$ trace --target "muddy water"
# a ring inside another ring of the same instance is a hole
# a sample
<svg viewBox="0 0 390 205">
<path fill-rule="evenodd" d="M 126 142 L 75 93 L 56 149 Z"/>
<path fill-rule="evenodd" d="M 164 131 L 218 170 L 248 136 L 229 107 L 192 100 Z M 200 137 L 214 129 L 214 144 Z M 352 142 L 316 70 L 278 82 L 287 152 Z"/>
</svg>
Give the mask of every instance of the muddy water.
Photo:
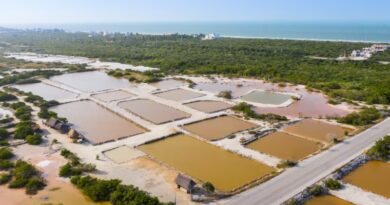
<svg viewBox="0 0 390 205">
<path fill-rule="evenodd" d="M 184 129 L 198 136 L 208 140 L 216 140 L 224 138 L 232 134 L 245 130 L 252 129 L 258 127 L 258 125 L 234 117 L 228 116 L 224 116 L 189 124 L 184 126 Z"/>
<path fill-rule="evenodd" d="M 328 143 L 332 142 L 333 138 L 342 139 L 345 137 L 345 131 L 346 131 L 352 134 L 353 130 L 337 125 L 335 125 L 328 123 L 322 122 L 318 120 L 308 119 L 307 119 L 295 124 L 287 127 L 283 130 L 285 131 L 292 134 L 327 143 Z"/>
<path fill-rule="evenodd" d="M 121 100 L 129 98 L 136 96 L 135 95 L 125 91 L 121 90 L 116 90 L 118 91 L 112 91 L 98 94 L 92 95 L 94 97 L 105 102 L 109 102 L 114 101 Z"/>
<path fill-rule="evenodd" d="M 51 80 L 59 82 L 76 89 L 87 92 L 92 92 L 113 89 L 131 87 L 131 84 L 127 80 L 123 79 L 119 79 L 108 76 L 106 73 L 98 71 L 94 71 L 92 72 L 88 72 L 74 73 L 57 76 L 52 77 Z"/>
<path fill-rule="evenodd" d="M 64 104 L 54 107 L 51 110 L 59 114 L 59 116 L 67 118 L 70 123 L 72 123 L 74 128 L 78 131 L 85 137 L 93 144 L 97 144 L 102 143 L 124 137 L 140 134 L 145 132 L 145 130 L 136 124 L 119 116 L 108 110 L 100 106 L 93 102 L 89 101 L 80 101 L 76 102 Z"/>
<path fill-rule="evenodd" d="M 183 101 L 192 99 L 204 96 L 204 94 L 188 90 L 182 89 L 173 89 L 175 90 L 171 90 L 155 94 L 157 96 L 166 99 L 174 101 Z"/>
<path fill-rule="evenodd" d="M 227 82 L 226 80 L 218 82 L 199 82 L 195 87 L 196 89 L 208 91 L 217 94 L 221 91 L 229 90 L 232 91 L 232 96 L 235 98 L 241 97 L 251 90 L 256 89 L 285 92 L 293 92 L 301 95 L 302 99 L 298 101 L 287 107 L 279 108 L 256 108 L 255 110 L 259 113 L 272 113 L 292 117 L 300 117 L 298 116 L 307 117 L 332 116 L 344 116 L 351 112 L 346 110 L 339 107 L 333 106 L 327 103 L 327 97 L 321 93 L 309 92 L 302 86 L 292 86 L 280 87 L 276 84 L 269 83 L 259 80 L 254 80 L 234 79 Z"/>
<path fill-rule="evenodd" d="M 214 101 L 208 100 L 206 101 L 198 101 L 185 104 L 187 106 L 196 110 L 207 113 L 212 113 L 222 111 L 228 109 L 232 107 L 232 105 L 221 101 Z"/>
<path fill-rule="evenodd" d="M 321 196 L 315 197 L 306 202 L 305 205 L 353 205 L 353 204 L 349 202 L 339 198 L 335 197 L 331 195 L 323 195 L 325 196 Z"/>
<path fill-rule="evenodd" d="M 297 161 L 319 150 L 321 146 L 315 142 L 294 136 L 281 132 L 276 132 L 261 138 L 247 145 L 248 148 L 272 155 L 285 160 L 292 160 Z"/>
<path fill-rule="evenodd" d="M 187 113 L 171 107 L 161 104 L 151 100 L 145 99 L 135 99 L 137 100 L 132 100 L 118 103 L 118 106 L 138 116 L 155 124 L 160 124 L 174 121 L 190 117 L 191 115 Z"/>
<path fill-rule="evenodd" d="M 365 164 L 352 172 L 346 176 L 343 180 L 346 182 L 359 187 L 363 189 L 383 196 L 390 199 L 390 163 L 378 161 L 370 161 Z"/>
<path fill-rule="evenodd" d="M 169 89 L 178 88 L 186 85 L 188 84 L 184 81 L 173 79 L 165 79 L 167 80 L 163 80 L 156 83 L 152 83 L 151 85 L 159 89 Z"/>
<path fill-rule="evenodd" d="M 17 85 L 13 87 L 25 92 L 30 92 L 43 98 L 48 101 L 53 100 L 60 101 L 64 100 L 71 99 L 77 96 L 77 94 L 52 86 L 48 85 L 44 83 L 35 83 L 33 84 Z"/>
<path fill-rule="evenodd" d="M 210 181 L 218 190 L 226 192 L 233 190 L 271 173 L 274 169 L 255 161 L 221 149 L 217 147 L 185 135 L 177 135 L 149 144 L 140 146 L 139 149 L 160 161 L 190 176 L 203 182 Z"/>
<path fill-rule="evenodd" d="M 268 91 L 255 90 L 241 97 L 241 99 L 247 101 L 251 102 L 264 104 L 279 105 L 283 103 L 284 103 L 291 98 L 291 96 L 286 94 L 277 93 Z"/>
</svg>

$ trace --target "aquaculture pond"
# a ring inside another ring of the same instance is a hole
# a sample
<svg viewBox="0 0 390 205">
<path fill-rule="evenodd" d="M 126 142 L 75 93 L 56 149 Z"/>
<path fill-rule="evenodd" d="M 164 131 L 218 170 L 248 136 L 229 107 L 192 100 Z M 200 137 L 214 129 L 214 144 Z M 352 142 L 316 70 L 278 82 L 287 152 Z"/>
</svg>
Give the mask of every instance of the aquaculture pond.
<svg viewBox="0 0 390 205">
<path fill-rule="evenodd" d="M 82 134 L 87 140 L 93 144 L 98 144 L 114 140 L 139 134 L 146 132 L 146 130 L 133 122 L 126 119 L 102 107 L 91 101 L 80 101 L 76 102 L 68 103 L 51 108 L 52 111 L 56 112 L 59 116 L 67 118 L 70 123 L 72 123 L 72 127 Z"/>
<path fill-rule="evenodd" d="M 230 116 L 222 116 L 218 117 L 188 124 L 182 127 L 189 132 L 194 134 L 205 139 L 213 141 L 213 140 L 217 140 L 221 139 L 238 132 L 251 129 L 258 127 L 256 124 L 246 121 Z"/>
<path fill-rule="evenodd" d="M 182 80 L 172 79 L 166 79 L 155 83 L 151 83 L 151 85 L 159 89 L 163 89 L 161 90 L 167 89 L 180 88 L 178 87 L 187 86 L 185 85 L 189 84 Z"/>
<path fill-rule="evenodd" d="M 296 124 L 284 128 L 284 131 L 292 134 L 304 137 L 310 139 L 326 143 L 328 143 L 332 142 L 334 138 L 338 139 L 340 140 L 345 138 L 345 134 L 350 133 L 351 133 L 355 130 L 349 128 L 343 127 L 339 125 L 332 124 L 318 120 L 308 119 L 306 119 Z"/>
<path fill-rule="evenodd" d="M 76 94 L 56 87 L 43 83 L 35 83 L 33 84 L 16 85 L 12 87 L 14 87 L 24 92 L 30 92 L 43 98 L 48 101 L 53 100 L 59 101 L 71 99 L 76 97 L 78 95 Z"/>
<path fill-rule="evenodd" d="M 107 75 L 106 73 L 98 71 L 93 71 L 91 72 L 83 72 L 66 74 L 52 77 L 51 80 L 59 82 L 75 89 L 87 92 L 93 92 L 105 90 L 122 88 L 131 87 L 131 85 L 128 80 L 124 79 L 118 79 Z"/>
<path fill-rule="evenodd" d="M 205 95 L 205 94 L 185 89 L 182 89 L 178 88 L 180 89 L 175 89 L 158 93 L 154 94 L 157 96 L 165 99 L 181 102 L 179 101 L 184 101 L 200 97 Z"/>
<path fill-rule="evenodd" d="M 282 132 L 276 132 L 269 135 L 262 137 L 251 143 L 246 146 L 249 148 L 261 152 L 286 160 L 292 160 L 296 161 L 300 160 L 317 151 L 321 148 L 321 144 L 298 137 Z"/>
<path fill-rule="evenodd" d="M 196 139 L 192 137 L 180 134 L 173 136 L 148 144 L 143 145 L 138 148 L 157 160 L 174 168 L 179 171 L 184 173 L 202 182 L 210 182 L 219 190 L 225 192 L 229 192 L 271 174 L 274 169 L 258 162 L 224 150 L 218 147 Z"/>
<path fill-rule="evenodd" d="M 291 99 L 292 96 L 287 94 L 279 93 L 275 92 L 258 90 L 254 90 L 245 95 L 241 97 L 241 101 L 242 100 L 250 102 L 263 104 L 268 105 L 281 105 Z"/>
<path fill-rule="evenodd" d="M 198 82 L 195 87 L 195 89 L 211 92 L 217 94 L 222 91 L 232 91 L 232 98 L 238 98 L 255 89 L 283 92 L 290 92 L 299 94 L 302 99 L 286 107 L 258 107 L 254 108 L 257 113 L 272 113 L 292 117 L 306 117 L 345 116 L 352 111 L 346 109 L 344 105 L 340 105 L 336 106 L 328 104 L 328 98 L 320 92 L 310 92 L 304 88 L 304 86 L 281 86 L 259 80 L 241 79 L 220 79 L 209 82 Z"/>
<path fill-rule="evenodd" d="M 345 177 L 343 179 L 345 182 L 359 187 L 363 189 L 383 196 L 390 199 L 390 163 L 386 162 L 378 161 L 369 161 L 349 174 Z"/>
<path fill-rule="evenodd" d="M 118 106 L 142 118 L 155 124 L 161 124 L 178 120 L 190 117 L 191 115 L 187 113 L 182 111 L 151 100 L 145 99 L 138 99 L 134 100 L 126 101 L 118 103 Z"/>
<path fill-rule="evenodd" d="M 323 195 L 325 196 L 320 196 L 314 197 L 305 203 L 305 205 L 353 205 L 353 203 L 351 203 L 342 199 L 335 197 L 331 195 Z"/>
<path fill-rule="evenodd" d="M 105 102 L 108 102 L 122 100 L 136 96 L 137 95 L 135 95 L 123 90 L 114 90 L 116 91 L 111 91 L 97 94 L 91 95 L 94 97 Z"/>
<path fill-rule="evenodd" d="M 208 113 L 212 113 L 222 111 L 230 108 L 233 106 L 230 104 L 222 101 L 218 101 L 206 100 L 204 101 L 197 101 L 189 103 L 186 103 L 185 105 L 193 109 L 203 112 Z"/>
<path fill-rule="evenodd" d="M 143 156 L 144 156 L 144 153 L 136 149 L 134 149 L 124 145 L 124 146 L 117 147 L 113 149 L 109 150 L 103 152 L 105 156 L 109 157 L 108 158 L 116 163 L 124 163 L 136 158 Z"/>
</svg>

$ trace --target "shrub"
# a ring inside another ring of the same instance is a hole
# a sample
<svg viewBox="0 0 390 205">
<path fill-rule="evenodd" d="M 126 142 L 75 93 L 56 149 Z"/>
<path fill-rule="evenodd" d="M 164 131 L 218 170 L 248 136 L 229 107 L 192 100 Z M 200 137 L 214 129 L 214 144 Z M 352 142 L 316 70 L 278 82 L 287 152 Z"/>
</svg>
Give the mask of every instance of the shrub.
<svg viewBox="0 0 390 205">
<path fill-rule="evenodd" d="M 277 165 L 277 168 L 282 168 L 293 167 L 297 165 L 297 162 L 295 161 L 289 160 L 285 160 L 281 162 Z"/>
<path fill-rule="evenodd" d="M 324 194 L 324 190 L 323 189 L 320 185 L 314 185 L 310 187 L 309 186 L 308 191 L 309 193 L 314 196 L 319 196 L 323 194 Z"/>
<path fill-rule="evenodd" d="M 326 187 L 332 190 L 338 190 L 342 188 L 342 186 L 340 182 L 334 179 L 330 179 L 332 178 L 328 179 L 324 182 Z"/>
<path fill-rule="evenodd" d="M 0 160 L 0 171 L 5 170 L 7 170 L 13 167 L 14 165 L 11 161 L 5 160 Z"/>
<path fill-rule="evenodd" d="M 130 185 L 119 185 L 114 192 L 111 193 L 110 198 L 110 202 L 114 205 L 125 205 L 129 204 L 136 205 L 160 205 L 159 201 L 156 197 L 152 197 L 147 194 L 147 193 L 140 190 Z"/>
<path fill-rule="evenodd" d="M 375 159 L 386 161 L 389 161 L 390 159 L 390 135 L 386 136 L 382 139 L 377 141 L 374 146 L 370 148 L 367 152 L 368 153 L 366 154 Z"/>
<path fill-rule="evenodd" d="M 0 185 L 6 184 L 7 183 L 12 179 L 12 175 L 8 173 L 4 173 L 0 174 Z"/>
<path fill-rule="evenodd" d="M 232 99 L 232 91 L 222 91 L 216 96 L 227 99 Z"/>
<path fill-rule="evenodd" d="M 10 94 L 3 92 L 0 91 L 0 102 L 10 101 L 17 100 L 17 97 L 11 94 Z"/>
<path fill-rule="evenodd" d="M 213 184 L 209 182 L 205 182 L 202 186 L 206 191 L 211 193 L 215 191 L 215 188 Z"/>
<path fill-rule="evenodd" d="M 13 151 L 9 148 L 0 148 L 0 159 L 4 159 L 3 160 L 12 158 L 14 155 L 12 152 Z"/>
<path fill-rule="evenodd" d="M 338 119 L 339 124 L 340 123 L 343 123 L 357 126 L 361 126 L 370 124 L 377 120 L 381 117 L 381 115 L 377 109 L 373 107 L 374 108 L 365 108 L 361 111 L 359 113 L 355 112 L 347 115 L 347 116 Z"/>
<path fill-rule="evenodd" d="M 37 134 L 32 134 L 34 135 L 28 135 L 26 138 L 26 142 L 31 145 L 38 145 L 42 143 L 42 136 Z"/>
<path fill-rule="evenodd" d="M 25 122 L 21 122 L 17 124 L 15 129 L 14 136 L 17 139 L 25 139 L 27 136 L 35 134 L 34 133 L 34 131 L 32 127 L 32 122 L 26 121 Z"/>
<path fill-rule="evenodd" d="M 21 188 L 26 186 L 29 181 L 29 179 L 39 174 L 37 170 L 30 164 L 21 160 L 19 160 L 15 163 L 15 167 L 12 173 L 13 173 L 14 178 L 9 185 L 10 188 Z"/>
<path fill-rule="evenodd" d="M 42 189 L 47 185 L 44 182 L 44 180 L 36 176 L 35 176 L 28 180 L 28 182 L 25 187 L 26 189 L 26 194 L 32 195 L 37 193 L 37 192 Z"/>
<path fill-rule="evenodd" d="M 0 140 L 2 140 L 8 138 L 10 134 L 9 133 L 6 129 L 2 128 L 0 128 Z"/>
</svg>

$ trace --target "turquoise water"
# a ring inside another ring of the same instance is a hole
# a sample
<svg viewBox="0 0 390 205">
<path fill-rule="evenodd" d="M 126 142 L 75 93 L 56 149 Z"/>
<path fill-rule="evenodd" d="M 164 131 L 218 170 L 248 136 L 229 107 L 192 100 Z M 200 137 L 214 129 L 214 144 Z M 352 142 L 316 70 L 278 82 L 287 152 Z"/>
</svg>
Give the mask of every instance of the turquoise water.
<svg viewBox="0 0 390 205">
<path fill-rule="evenodd" d="M 369 22 L 359 23 L 355 22 L 351 23 L 343 22 L 290 22 L 224 22 L 186 23 L 182 22 L 180 23 L 121 23 L 99 24 L 67 24 L 45 25 L 16 25 L 11 27 L 22 28 L 59 28 L 71 31 L 89 31 L 124 32 L 128 32 L 150 34 L 160 34 L 173 33 L 188 34 L 211 33 L 216 33 L 222 36 L 256 38 L 296 39 L 325 40 L 339 41 L 337 40 L 349 41 L 386 42 L 390 43 L 390 22 L 375 23 L 375 22 L 367 23 Z"/>
</svg>

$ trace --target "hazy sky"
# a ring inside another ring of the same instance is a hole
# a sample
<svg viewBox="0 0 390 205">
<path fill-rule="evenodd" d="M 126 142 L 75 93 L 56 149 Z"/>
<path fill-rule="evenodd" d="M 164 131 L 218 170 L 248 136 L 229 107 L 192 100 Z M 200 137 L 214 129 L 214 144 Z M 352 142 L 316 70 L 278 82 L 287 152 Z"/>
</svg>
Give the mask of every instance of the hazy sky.
<svg viewBox="0 0 390 205">
<path fill-rule="evenodd" d="M 331 20 L 354 21 L 373 21 L 390 22 L 390 0 L 0 0 L 0 24 L 20 24 L 43 23 L 87 23 L 110 22 L 134 22 L 185 21 L 270 21 L 274 20 L 305 21 Z"/>
</svg>

